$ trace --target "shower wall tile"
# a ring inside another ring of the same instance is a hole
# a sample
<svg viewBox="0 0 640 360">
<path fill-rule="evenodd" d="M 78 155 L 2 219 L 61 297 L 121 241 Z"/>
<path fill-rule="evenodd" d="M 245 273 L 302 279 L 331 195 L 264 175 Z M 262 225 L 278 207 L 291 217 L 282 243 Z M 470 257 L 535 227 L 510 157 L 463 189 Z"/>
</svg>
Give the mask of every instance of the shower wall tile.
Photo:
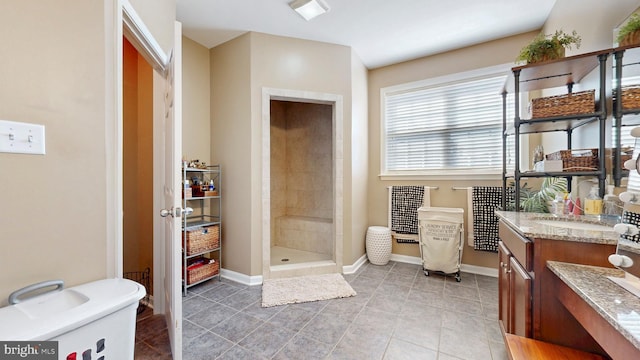
<svg viewBox="0 0 640 360">
<path fill-rule="evenodd" d="M 332 254 L 333 247 L 331 242 L 333 225 L 330 220 L 299 216 L 283 216 L 276 219 L 276 226 L 278 230 L 276 245 L 300 250 L 326 254 Z"/>
<path fill-rule="evenodd" d="M 333 216 L 334 177 L 333 172 L 333 111 L 331 105 L 272 101 L 270 149 L 271 153 L 270 161 L 271 221 L 271 246 L 283 246 L 302 250 L 333 254 L 333 226 L 331 220 Z M 309 221 L 304 221 L 292 228 L 291 221 L 282 221 L 288 217 L 309 217 L 329 220 L 323 223 L 321 231 Z"/>
</svg>

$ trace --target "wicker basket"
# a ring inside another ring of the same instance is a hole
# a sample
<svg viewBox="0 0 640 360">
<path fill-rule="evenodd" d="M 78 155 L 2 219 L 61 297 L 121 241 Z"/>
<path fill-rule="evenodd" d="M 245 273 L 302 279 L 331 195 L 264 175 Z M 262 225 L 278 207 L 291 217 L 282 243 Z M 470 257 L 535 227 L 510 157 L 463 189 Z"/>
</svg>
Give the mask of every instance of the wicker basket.
<svg viewBox="0 0 640 360">
<path fill-rule="evenodd" d="M 212 263 L 203 265 L 199 267 L 189 270 L 187 270 L 187 286 L 192 284 L 211 277 L 217 275 L 219 272 L 219 264 L 217 261 Z"/>
<path fill-rule="evenodd" d="M 585 91 L 534 99 L 531 102 L 531 108 L 532 118 L 542 118 L 569 115 L 573 115 L 593 113 L 595 110 L 595 90 L 589 90 Z"/>
<path fill-rule="evenodd" d="M 621 92 L 622 108 L 626 110 L 629 109 L 640 109 L 640 85 L 630 85 L 628 86 L 622 86 Z"/>
<path fill-rule="evenodd" d="M 196 227 L 191 229 L 187 229 L 186 234 L 186 245 L 186 251 L 187 255 L 191 255 L 204 252 L 208 250 L 217 249 L 220 245 L 220 236 L 219 225 L 212 225 L 214 226 L 202 227 Z"/>
<path fill-rule="evenodd" d="M 640 31 L 637 30 L 627 34 L 624 38 L 623 37 L 619 43 L 620 47 L 633 45 L 638 44 L 640 44 Z"/>
<path fill-rule="evenodd" d="M 547 160 L 562 160 L 563 166 L 563 172 L 580 171 L 591 171 L 589 170 L 597 171 L 599 166 L 598 149 L 573 149 L 571 150 L 563 150 L 546 155 Z"/>
</svg>

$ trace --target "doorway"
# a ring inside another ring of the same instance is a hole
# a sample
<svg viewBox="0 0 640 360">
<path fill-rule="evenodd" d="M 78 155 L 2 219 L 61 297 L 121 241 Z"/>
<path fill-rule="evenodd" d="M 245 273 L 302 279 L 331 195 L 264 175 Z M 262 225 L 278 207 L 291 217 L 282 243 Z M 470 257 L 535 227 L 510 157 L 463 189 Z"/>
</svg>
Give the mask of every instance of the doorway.
<svg viewBox="0 0 640 360">
<path fill-rule="evenodd" d="M 343 172 L 342 125 L 342 97 L 338 95 L 265 88 L 263 92 L 263 164 L 263 279 L 294 276 L 342 272 L 342 187 Z"/>
<path fill-rule="evenodd" d="M 153 297 L 153 280 L 154 276 L 153 257 L 153 215 L 153 149 L 153 68 L 124 36 L 123 39 L 123 202 L 123 277 L 140 281 L 146 287 L 147 293 L 146 301 Z"/>
</svg>

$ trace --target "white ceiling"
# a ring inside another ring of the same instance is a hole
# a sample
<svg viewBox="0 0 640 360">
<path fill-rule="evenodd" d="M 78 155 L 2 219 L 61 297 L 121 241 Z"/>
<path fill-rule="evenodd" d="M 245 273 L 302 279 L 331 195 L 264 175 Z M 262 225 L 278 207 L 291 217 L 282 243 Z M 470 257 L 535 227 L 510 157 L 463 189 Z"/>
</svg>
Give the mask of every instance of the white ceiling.
<svg viewBox="0 0 640 360">
<path fill-rule="evenodd" d="M 289 0 L 177 0 L 177 19 L 183 23 L 183 34 L 210 49 L 249 31 L 318 41 L 350 46 L 370 69 L 472 45 L 541 28 L 557 0 L 324 0 L 331 7 L 329 12 L 307 22 L 288 6 Z"/>
</svg>

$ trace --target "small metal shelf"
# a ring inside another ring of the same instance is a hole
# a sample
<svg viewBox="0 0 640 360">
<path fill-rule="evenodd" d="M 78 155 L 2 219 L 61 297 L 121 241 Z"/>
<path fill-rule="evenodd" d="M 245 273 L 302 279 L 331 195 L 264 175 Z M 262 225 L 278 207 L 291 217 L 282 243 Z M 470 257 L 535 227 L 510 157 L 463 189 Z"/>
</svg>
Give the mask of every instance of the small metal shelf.
<svg viewBox="0 0 640 360">
<path fill-rule="evenodd" d="M 188 288 L 217 277 L 219 280 L 222 267 L 221 261 L 222 257 L 222 198 L 220 192 L 216 196 L 207 196 L 183 198 L 183 208 L 192 207 L 198 210 L 196 214 L 184 215 L 182 221 L 182 233 L 199 227 L 214 226 L 218 226 L 220 242 L 218 247 L 189 255 L 183 250 L 186 248 L 186 236 L 183 235 L 183 249 L 182 253 L 183 275 L 182 283 L 183 295 L 186 296 Z M 219 267 L 218 273 L 206 278 L 187 285 L 187 263 L 189 259 L 193 259 L 202 256 L 215 258 L 218 263 Z M 220 165 L 212 165 L 205 168 L 192 168 L 186 167 L 186 163 L 183 164 L 182 177 L 183 185 L 197 177 L 198 183 L 213 180 L 218 190 L 222 188 L 222 174 Z"/>
<path fill-rule="evenodd" d="M 572 116 L 568 116 L 532 119 L 519 119 L 520 127 L 519 134 L 526 134 L 563 131 L 570 131 L 598 120 L 602 113 L 598 112 L 596 113 L 583 114 Z M 515 125 L 512 124 L 506 128 L 506 135 L 515 135 Z"/>
<path fill-rule="evenodd" d="M 218 165 L 210 165 L 212 166 L 207 166 L 207 168 L 190 168 L 188 167 L 183 170 L 188 173 L 193 172 L 220 172 L 220 166 Z"/>
<path fill-rule="evenodd" d="M 211 253 L 213 252 L 220 251 L 221 249 L 221 247 L 216 247 L 218 248 L 214 248 L 206 250 L 205 251 L 189 255 L 185 255 L 185 259 L 189 259 L 201 256 L 205 254 Z"/>
<path fill-rule="evenodd" d="M 192 197 L 184 199 L 187 201 L 196 200 L 216 199 L 218 199 L 222 197 L 219 195 L 215 195 L 217 196 L 213 196 L 197 197 Z"/>
<path fill-rule="evenodd" d="M 612 48 L 604 50 L 577 55 L 544 62 L 513 67 L 505 83 L 505 88 L 507 92 L 515 92 L 515 83 L 514 73 L 519 72 L 519 91 L 525 91 L 538 90 L 565 86 L 570 84 L 579 83 L 585 76 L 598 67 L 600 56 L 607 56 L 612 52 Z"/>
<path fill-rule="evenodd" d="M 607 113 L 606 100 L 606 60 L 613 50 L 608 49 L 544 62 L 513 67 L 507 78 L 503 91 L 503 186 L 502 207 L 506 207 L 506 191 L 508 178 L 513 178 L 515 187 L 514 198 L 515 205 L 520 203 L 520 179 L 525 178 L 591 176 L 597 176 L 599 185 L 600 196 L 604 196 L 606 174 L 605 163 L 605 131 Z M 538 133 L 562 131 L 567 133 L 567 148 L 572 150 L 572 134 L 575 129 L 594 122 L 598 122 L 599 138 L 598 170 L 592 171 L 550 172 L 520 172 L 520 135 Z M 599 75 L 599 88 L 596 92 L 597 99 L 595 112 L 583 114 L 531 119 L 519 119 L 520 109 L 520 93 L 524 91 L 541 90 L 566 86 L 568 92 L 572 92 L 573 86 L 597 68 Z M 506 161 L 507 153 L 507 140 L 508 136 L 514 136 L 514 160 L 515 170 L 512 176 L 507 175 Z M 507 92 L 514 92 L 514 109 L 515 117 L 512 124 L 507 124 L 506 97 Z M 520 206 L 515 206 L 517 212 Z"/>
<path fill-rule="evenodd" d="M 187 218 L 187 222 L 185 227 L 183 228 L 186 230 L 193 230 L 194 228 L 207 226 L 220 225 L 221 223 L 219 219 L 215 220 L 211 220 L 207 221 L 208 220 L 189 221 Z"/>
<path fill-rule="evenodd" d="M 528 178 L 549 177 L 561 177 L 584 176 L 597 176 L 602 172 L 598 171 L 577 171 L 575 172 L 521 172 L 519 175 L 520 178 Z"/>
</svg>

